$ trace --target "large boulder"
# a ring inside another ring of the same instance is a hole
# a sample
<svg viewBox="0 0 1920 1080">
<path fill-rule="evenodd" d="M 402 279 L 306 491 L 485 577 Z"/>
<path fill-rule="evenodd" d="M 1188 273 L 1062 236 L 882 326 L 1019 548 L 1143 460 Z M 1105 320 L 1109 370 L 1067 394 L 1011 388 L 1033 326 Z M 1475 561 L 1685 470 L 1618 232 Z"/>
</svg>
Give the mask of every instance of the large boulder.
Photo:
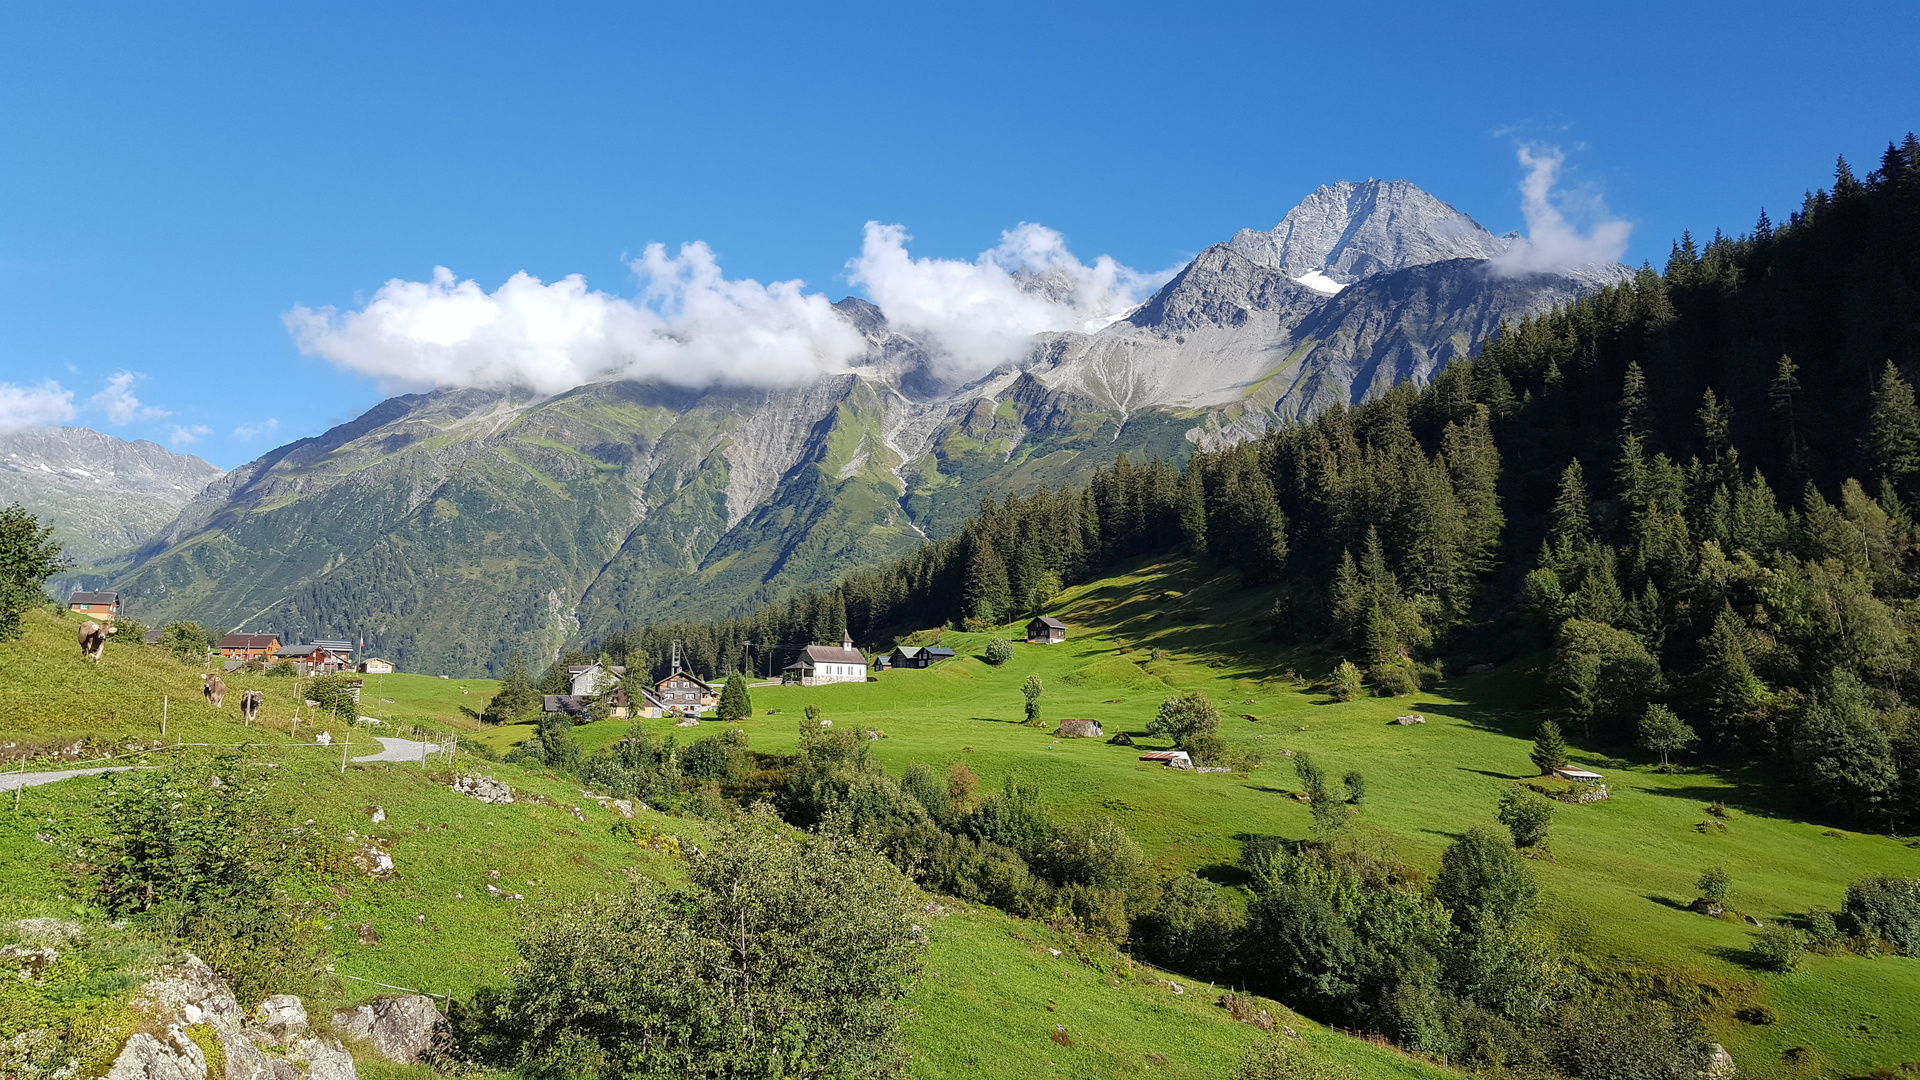
<svg viewBox="0 0 1920 1080">
<path fill-rule="evenodd" d="M 1060 723 L 1054 734 L 1058 737 L 1067 738 L 1081 738 L 1098 737 L 1104 734 L 1099 721 L 1090 719 L 1066 719 Z"/>
<path fill-rule="evenodd" d="M 263 1001 L 254 1025 L 249 1025 L 225 980 L 198 958 L 189 954 L 184 964 L 164 970 L 144 986 L 130 1006 L 140 1016 L 139 1031 L 127 1041 L 108 1074 L 109 1080 L 209 1080 L 207 1054 L 195 1037 L 210 1029 L 218 1043 L 224 1063 L 222 1080 L 356 1080 L 352 1059 L 335 1039 L 300 1038 L 306 1027 L 306 1011 L 297 996 L 279 995 Z M 265 1053 L 255 1039 L 293 1046 L 285 1058 Z"/>
<path fill-rule="evenodd" d="M 335 1028 L 349 1038 L 366 1042 L 385 1059 L 396 1063 L 411 1064 L 421 1061 L 436 1044 L 450 1033 L 450 1025 L 430 999 L 422 994 L 381 997 L 356 1007 L 339 1009 L 333 1013 Z"/>
</svg>

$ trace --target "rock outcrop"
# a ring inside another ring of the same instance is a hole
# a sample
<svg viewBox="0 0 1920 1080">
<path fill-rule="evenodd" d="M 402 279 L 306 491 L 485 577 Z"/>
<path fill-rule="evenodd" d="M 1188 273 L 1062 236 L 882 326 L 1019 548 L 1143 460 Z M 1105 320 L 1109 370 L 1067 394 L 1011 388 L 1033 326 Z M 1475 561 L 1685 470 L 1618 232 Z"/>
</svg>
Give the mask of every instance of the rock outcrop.
<svg viewBox="0 0 1920 1080">
<path fill-rule="evenodd" d="M 209 1080 L 209 1051 L 217 1046 L 221 1080 L 357 1080 L 352 1058 L 336 1039 L 308 1036 L 305 1008 L 297 997 L 282 994 L 265 1000 L 251 1023 L 243 1014 L 224 979 L 191 954 L 183 965 L 166 969 L 149 981 L 131 1004 L 141 1021 L 108 1072 L 108 1080 Z"/>
<path fill-rule="evenodd" d="M 418 1063 L 428 1056 L 435 1046 L 450 1034 L 450 1025 L 429 997 L 415 994 L 382 997 L 356 1007 L 336 1010 L 333 1015 L 334 1026 L 348 1038 L 366 1043 L 387 1060 L 403 1064 Z"/>
</svg>

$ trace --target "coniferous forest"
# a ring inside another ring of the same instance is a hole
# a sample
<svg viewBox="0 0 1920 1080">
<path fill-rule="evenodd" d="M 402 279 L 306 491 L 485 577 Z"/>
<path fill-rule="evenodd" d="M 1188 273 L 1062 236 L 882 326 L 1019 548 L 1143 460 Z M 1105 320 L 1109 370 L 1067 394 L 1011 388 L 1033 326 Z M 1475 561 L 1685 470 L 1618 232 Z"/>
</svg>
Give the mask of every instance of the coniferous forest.
<svg viewBox="0 0 1920 1080">
<path fill-rule="evenodd" d="M 662 671 L 674 639 L 695 671 L 777 670 L 796 646 L 851 635 L 865 646 L 939 624 L 990 626 L 1037 611 L 1063 586 L 1140 555 L 1187 553 L 1277 591 L 1270 634 L 1275 646 L 1323 644 L 1361 669 L 1374 693 L 1405 693 L 1449 666 L 1517 658 L 1553 641 L 1540 692 L 1572 735 L 1603 747 L 1635 744 L 1649 716 L 1675 715 L 1685 727 L 1659 736 L 1719 758 L 1780 765 L 1827 814 L 1872 829 L 1920 829 L 1920 404 L 1920 143 L 1910 134 L 1863 177 L 1841 160 L 1834 181 L 1777 224 L 1764 213 L 1746 235 L 1680 238 L 1666 263 L 1548 316 L 1504 328 L 1475 358 L 1448 366 L 1424 389 L 1408 385 L 1237 445 L 1198 450 L 1184 463 L 1117 461 L 1084 487 L 986 499 L 961 530 L 886 565 L 722 622 L 637 625 L 606 636 L 595 648 Z"/>
</svg>

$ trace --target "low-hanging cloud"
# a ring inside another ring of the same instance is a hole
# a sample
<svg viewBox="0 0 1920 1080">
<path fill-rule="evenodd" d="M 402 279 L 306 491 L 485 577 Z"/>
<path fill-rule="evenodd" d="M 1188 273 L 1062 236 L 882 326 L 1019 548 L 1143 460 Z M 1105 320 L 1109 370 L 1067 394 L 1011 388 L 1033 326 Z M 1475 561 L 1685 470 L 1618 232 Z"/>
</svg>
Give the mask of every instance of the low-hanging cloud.
<svg viewBox="0 0 1920 1080">
<path fill-rule="evenodd" d="M 303 352 L 377 379 L 389 392 L 443 386 L 520 386 L 551 394 L 605 378 L 647 379 L 696 388 L 714 385 L 784 386 L 845 369 L 867 346 L 859 333 L 822 294 L 804 292 L 800 280 L 768 283 L 726 277 L 708 245 L 690 242 L 673 255 L 656 243 L 630 264 L 641 286 L 632 299 L 590 289 L 579 274 L 548 283 L 520 272 L 492 292 L 439 266 L 428 281 L 389 280 L 358 310 L 296 306 L 282 317 Z M 848 264 L 849 278 L 885 311 L 891 323 L 920 336 L 954 376 L 971 377 L 1019 355 L 1041 331 L 1096 329 L 1135 306 L 1172 273 L 1142 275 L 1104 256 L 1087 266 L 1071 254 L 1057 231 L 1026 223 L 1002 234 L 1000 244 L 973 261 L 914 258 L 907 253 L 905 228 L 869 222 L 861 254 Z"/>
<path fill-rule="evenodd" d="M 863 287 L 892 324 L 926 339 L 947 363 L 949 376 L 972 377 L 1016 358 L 1030 348 L 1035 334 L 1058 331 L 1095 331 L 1130 311 L 1174 273 L 1141 274 L 1104 255 L 1087 266 L 1071 253 L 1058 231 L 1027 222 L 1003 233 L 1000 244 L 971 261 L 912 257 L 905 248 L 910 236 L 904 227 L 871 221 L 866 224 L 862 253 L 848 264 L 849 280 Z"/>
<path fill-rule="evenodd" d="M 46 380 L 34 386 L 25 386 L 0 382 L 0 431 L 58 423 L 74 419 L 73 392 L 63 388 L 55 380 Z"/>
<path fill-rule="evenodd" d="M 805 294 L 799 280 L 764 285 L 750 279 L 728 280 L 707 244 L 691 243 L 672 256 L 656 243 L 630 264 L 642 286 L 632 300 L 589 289 L 580 274 L 547 284 L 522 271 L 491 293 L 439 266 L 429 282 L 390 280 L 358 312 L 296 306 L 282 318 L 303 351 L 376 378 L 389 390 L 447 386 L 520 386 L 551 394 L 606 377 L 648 379 L 697 388 L 716 384 L 791 385 L 843 367 L 864 348 L 861 336 L 820 294 Z"/>
<path fill-rule="evenodd" d="M 185 426 L 176 424 L 172 426 L 171 433 L 168 437 L 168 441 L 171 445 L 180 446 L 193 444 L 203 437 L 211 433 L 211 428 L 206 425 L 197 425 Z"/>
<path fill-rule="evenodd" d="M 1625 251 L 1632 224 L 1609 216 L 1599 194 L 1584 189 L 1571 192 L 1555 190 L 1566 155 L 1557 147 L 1537 149 L 1523 146 L 1518 149 L 1518 161 L 1528 172 L 1522 183 L 1522 211 L 1527 223 L 1527 234 L 1495 259 L 1496 268 L 1512 273 L 1561 271 L 1588 264 L 1616 262 Z M 1568 218 L 1562 207 L 1569 208 L 1593 222 L 1584 234 Z"/>
<path fill-rule="evenodd" d="M 89 399 L 89 406 L 105 414 L 110 422 L 116 425 L 126 425 L 137 419 L 157 419 L 172 415 L 169 410 L 143 404 L 132 392 L 132 387 L 145 380 L 144 374 L 123 370 L 110 377 L 102 390 Z"/>
</svg>

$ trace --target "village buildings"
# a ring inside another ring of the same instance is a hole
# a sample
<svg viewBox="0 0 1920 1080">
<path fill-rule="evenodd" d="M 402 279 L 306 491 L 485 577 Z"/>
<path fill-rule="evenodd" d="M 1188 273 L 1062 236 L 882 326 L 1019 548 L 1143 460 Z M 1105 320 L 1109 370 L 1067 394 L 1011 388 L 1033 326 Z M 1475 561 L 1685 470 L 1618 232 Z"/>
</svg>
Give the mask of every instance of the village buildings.
<svg viewBox="0 0 1920 1080">
<path fill-rule="evenodd" d="M 794 682 L 807 686 L 822 685 L 843 682 L 865 682 L 867 678 L 867 659 L 861 651 L 854 648 L 850 635 L 843 633 L 843 640 L 840 646 L 807 645 L 796 662 L 783 669 L 783 681 Z"/>
<path fill-rule="evenodd" d="M 957 654 L 953 650 L 939 646 L 898 646 L 888 657 L 886 666 L 893 668 L 926 668 L 940 661 L 954 658 Z"/>
<path fill-rule="evenodd" d="M 276 633 L 258 634 L 230 634 L 220 639 L 216 647 L 223 659 L 230 661 L 243 661 L 255 659 L 267 660 L 273 657 L 281 647 L 282 641 Z"/>
<path fill-rule="evenodd" d="M 662 704 L 668 711 L 678 713 L 697 713 L 718 704 L 718 692 L 710 684 L 688 672 L 676 670 L 657 683 L 657 694 Z"/>
<path fill-rule="evenodd" d="M 332 674 L 350 670 L 353 665 L 350 657 L 351 643 L 339 641 L 325 640 L 308 643 L 297 643 L 284 646 L 274 651 L 273 656 L 276 660 L 285 660 L 294 663 L 298 674 L 303 677 L 315 675 Z"/>
</svg>

